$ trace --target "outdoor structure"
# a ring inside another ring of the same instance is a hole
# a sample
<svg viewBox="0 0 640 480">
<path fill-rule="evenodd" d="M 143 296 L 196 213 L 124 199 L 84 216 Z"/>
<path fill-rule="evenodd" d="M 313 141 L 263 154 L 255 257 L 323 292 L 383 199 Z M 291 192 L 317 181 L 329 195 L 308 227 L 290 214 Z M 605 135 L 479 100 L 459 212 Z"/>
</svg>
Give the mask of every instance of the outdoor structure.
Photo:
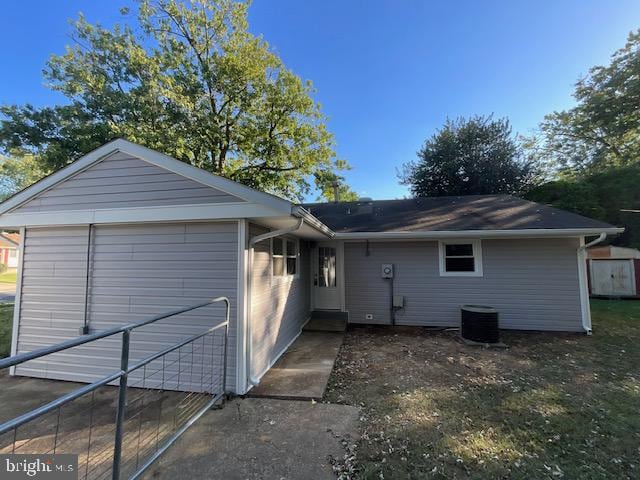
<svg viewBox="0 0 640 480">
<path fill-rule="evenodd" d="M 19 261 L 19 235 L 12 233 L 2 232 L 0 235 L 0 264 L 4 265 L 9 269 L 16 269 Z"/>
<path fill-rule="evenodd" d="M 592 247 L 587 250 L 588 254 L 589 292 L 593 297 L 631 297 L 640 298 L 640 251 L 636 249 L 609 245 L 600 247 Z"/>
<path fill-rule="evenodd" d="M 234 392 L 244 394 L 257 382 L 296 338 L 313 311 L 333 312 L 353 323 L 441 326 L 458 325 L 460 304 L 488 304 L 500 311 L 501 328 L 591 332 L 586 269 L 585 237 L 598 236 L 596 242 L 623 231 L 608 224 L 513 197 L 500 195 L 298 205 L 211 174 L 125 140 L 116 140 L 101 147 L 0 204 L 0 228 L 20 229 L 22 242 L 12 346 L 14 354 L 137 320 L 219 296 L 229 297 L 231 304 L 228 382 Z M 118 367 L 119 345 L 106 344 L 77 352 L 63 352 L 29 366 L 17 367 L 14 374 L 89 382 Z M 146 335 L 141 343 L 147 354 L 223 318 L 194 312 L 186 318 L 177 319 Z"/>
</svg>

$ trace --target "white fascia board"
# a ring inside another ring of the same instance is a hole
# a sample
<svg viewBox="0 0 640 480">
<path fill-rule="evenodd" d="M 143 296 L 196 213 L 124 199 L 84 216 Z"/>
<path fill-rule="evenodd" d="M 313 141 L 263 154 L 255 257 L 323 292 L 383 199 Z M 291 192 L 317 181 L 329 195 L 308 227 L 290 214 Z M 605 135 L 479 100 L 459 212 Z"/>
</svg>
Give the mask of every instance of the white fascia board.
<svg viewBox="0 0 640 480">
<path fill-rule="evenodd" d="M 161 153 L 123 139 L 117 139 L 92 151 L 64 168 L 45 178 L 12 197 L 0 205 L 0 214 L 7 212 L 70 177 L 84 170 L 108 156 L 117 152 L 125 153 L 141 159 L 149 163 L 200 183 L 217 189 L 246 201 L 267 206 L 281 214 L 290 212 L 293 204 L 289 201 L 268 193 L 262 192 L 233 181 L 187 164 Z"/>
<path fill-rule="evenodd" d="M 23 227 L 76 225 L 122 223 L 211 220 L 265 217 L 272 217 L 277 213 L 263 205 L 242 202 L 236 203 L 205 204 L 168 206 L 83 210 L 75 210 L 56 212 L 40 212 L 8 213 L 0 216 L 0 228 L 16 228 Z"/>
<path fill-rule="evenodd" d="M 349 240 L 406 240 L 419 239 L 430 240 L 464 238 L 468 239 L 477 238 L 537 238 L 544 237 L 548 238 L 589 236 L 604 233 L 610 235 L 618 234 L 623 232 L 624 228 L 615 228 L 587 229 L 532 229 L 510 230 L 480 230 L 413 232 L 361 232 L 335 233 L 334 239 Z"/>
</svg>

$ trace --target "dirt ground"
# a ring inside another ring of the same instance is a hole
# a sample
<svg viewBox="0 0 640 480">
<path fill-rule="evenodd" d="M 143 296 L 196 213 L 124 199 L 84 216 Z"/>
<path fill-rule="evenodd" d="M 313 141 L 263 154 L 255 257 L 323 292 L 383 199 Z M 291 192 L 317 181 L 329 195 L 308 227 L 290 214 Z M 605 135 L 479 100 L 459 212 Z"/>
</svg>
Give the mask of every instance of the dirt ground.
<svg viewBox="0 0 640 480">
<path fill-rule="evenodd" d="M 464 345 L 457 337 L 457 332 L 434 331 L 418 328 L 355 328 L 346 334 L 324 401 L 361 406 L 361 441 L 343 460 L 343 478 L 483 478 L 581 478 L 640 478 L 640 302 L 594 302 L 594 335 L 526 332 L 506 332 L 503 336 L 507 349 L 488 349 Z"/>
</svg>

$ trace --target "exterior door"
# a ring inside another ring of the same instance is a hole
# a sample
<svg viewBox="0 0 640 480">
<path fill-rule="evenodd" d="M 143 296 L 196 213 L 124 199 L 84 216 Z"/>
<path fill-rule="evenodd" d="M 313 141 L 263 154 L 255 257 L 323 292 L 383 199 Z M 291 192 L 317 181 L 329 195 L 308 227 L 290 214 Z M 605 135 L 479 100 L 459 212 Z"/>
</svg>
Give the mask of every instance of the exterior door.
<svg viewBox="0 0 640 480">
<path fill-rule="evenodd" d="M 341 250 L 336 242 L 320 242 L 313 248 L 312 257 L 312 270 L 313 274 L 312 283 L 314 308 L 322 310 L 340 310 L 341 306 L 340 295 L 340 290 L 342 287 L 341 269 L 339 267 L 341 260 Z"/>
<path fill-rule="evenodd" d="M 596 295 L 613 296 L 630 296 L 635 294 L 635 284 L 633 260 L 593 260 L 590 262 L 591 272 L 591 277 L 592 293 Z"/>
</svg>

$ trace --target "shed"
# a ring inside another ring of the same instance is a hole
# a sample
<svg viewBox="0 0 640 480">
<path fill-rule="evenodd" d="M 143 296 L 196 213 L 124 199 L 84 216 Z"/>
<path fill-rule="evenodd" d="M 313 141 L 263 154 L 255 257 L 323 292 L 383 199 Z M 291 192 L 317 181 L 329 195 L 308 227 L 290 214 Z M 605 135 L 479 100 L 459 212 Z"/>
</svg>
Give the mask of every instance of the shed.
<svg viewBox="0 0 640 480">
<path fill-rule="evenodd" d="M 587 266 L 589 274 L 589 291 L 591 296 L 598 297 L 619 297 L 640 298 L 640 250 L 609 245 L 589 249 L 587 253 Z"/>
</svg>

